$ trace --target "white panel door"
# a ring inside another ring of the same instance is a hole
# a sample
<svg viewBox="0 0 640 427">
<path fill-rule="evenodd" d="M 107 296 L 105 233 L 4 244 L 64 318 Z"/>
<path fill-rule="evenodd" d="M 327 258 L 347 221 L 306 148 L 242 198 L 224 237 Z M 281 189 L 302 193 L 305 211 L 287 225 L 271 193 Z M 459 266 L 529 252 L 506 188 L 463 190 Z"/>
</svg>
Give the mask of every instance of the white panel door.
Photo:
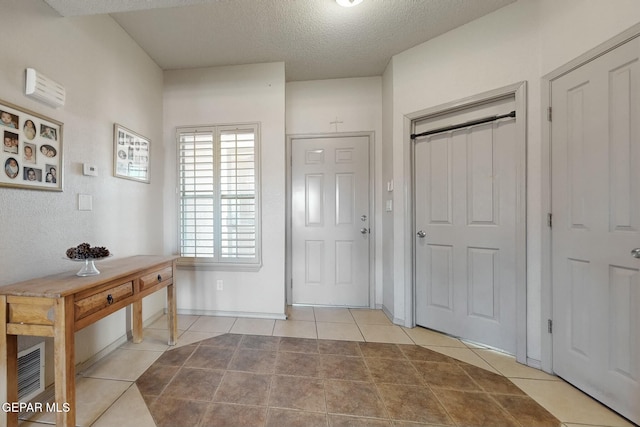
<svg viewBox="0 0 640 427">
<path fill-rule="evenodd" d="M 350 137 L 294 138 L 292 142 L 292 303 L 299 304 L 364 307 L 369 305 L 369 136 L 354 136 Z"/>
<path fill-rule="evenodd" d="M 515 119 L 502 120 L 419 138 L 415 142 L 414 160 L 415 252 L 416 324 L 502 349 L 515 355 L 516 349 L 516 211 L 517 177 L 516 170 L 518 146 L 521 142 L 515 139 Z M 516 108 L 514 98 L 510 97 L 447 118 L 450 123 L 458 123 L 489 116 L 508 113 Z M 416 123 L 415 133 L 419 133 L 441 126 L 436 122 Z"/>
<path fill-rule="evenodd" d="M 640 41 L 635 39 L 551 82 L 552 122 L 552 190 L 553 370 L 560 376 L 635 422 L 640 424 L 640 258 L 632 257 L 632 250 L 640 246 Z"/>
</svg>

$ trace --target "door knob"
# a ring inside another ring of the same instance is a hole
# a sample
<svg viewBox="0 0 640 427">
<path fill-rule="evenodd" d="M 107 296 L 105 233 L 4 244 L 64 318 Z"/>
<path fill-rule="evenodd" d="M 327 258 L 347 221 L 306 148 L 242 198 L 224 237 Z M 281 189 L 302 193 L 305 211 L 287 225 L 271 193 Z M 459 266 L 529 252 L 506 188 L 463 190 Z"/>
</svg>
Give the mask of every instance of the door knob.
<svg viewBox="0 0 640 427">
<path fill-rule="evenodd" d="M 421 238 L 427 237 L 426 236 L 426 232 L 422 230 L 421 230 L 417 232 L 417 236 Z"/>
<path fill-rule="evenodd" d="M 631 255 L 635 258 L 640 258 L 640 248 L 636 248 L 632 250 L 631 251 Z"/>
<path fill-rule="evenodd" d="M 360 231 L 362 234 L 366 234 L 370 231 L 366 228 L 364 227 L 363 228 L 362 227 Z"/>
</svg>

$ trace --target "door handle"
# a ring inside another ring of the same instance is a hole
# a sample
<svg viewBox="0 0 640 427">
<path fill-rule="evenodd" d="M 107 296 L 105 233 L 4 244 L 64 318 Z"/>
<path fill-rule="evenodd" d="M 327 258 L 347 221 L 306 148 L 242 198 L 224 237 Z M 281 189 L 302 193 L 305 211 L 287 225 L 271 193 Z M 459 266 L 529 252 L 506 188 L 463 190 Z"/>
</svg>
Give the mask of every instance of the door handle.
<svg viewBox="0 0 640 427">
<path fill-rule="evenodd" d="M 360 231 L 361 233 L 362 234 L 368 234 L 369 232 L 368 228 L 364 227 L 363 228 L 362 227 Z"/>
<path fill-rule="evenodd" d="M 635 258 L 640 258 L 640 248 L 636 248 L 632 250 L 631 251 L 631 255 Z"/>
<path fill-rule="evenodd" d="M 421 230 L 416 233 L 419 238 L 425 238 L 426 236 L 426 232 L 422 230 Z"/>
</svg>

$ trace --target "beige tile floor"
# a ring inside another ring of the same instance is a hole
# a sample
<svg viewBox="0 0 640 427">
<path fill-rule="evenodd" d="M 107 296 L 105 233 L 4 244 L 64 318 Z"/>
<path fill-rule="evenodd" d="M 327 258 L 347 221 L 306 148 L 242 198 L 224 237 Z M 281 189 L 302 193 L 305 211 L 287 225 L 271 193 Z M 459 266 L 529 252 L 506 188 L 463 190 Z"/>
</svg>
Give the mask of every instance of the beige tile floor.
<svg viewBox="0 0 640 427">
<path fill-rule="evenodd" d="M 565 427 L 588 426 L 604 426 L 621 427 L 633 425 L 615 413 L 558 378 L 535 369 L 518 364 L 513 357 L 422 328 L 411 329 L 393 325 L 381 310 L 298 307 L 289 307 L 287 321 L 260 319 L 178 315 L 179 346 L 185 345 L 226 333 L 391 343 L 420 345 L 507 377 L 561 421 Z M 155 427 L 154 422 L 134 381 L 167 349 L 166 319 L 162 317 L 145 329 L 145 340 L 140 344 L 126 343 L 93 365 L 78 373 L 77 384 L 78 425 L 89 427 L 117 426 L 122 427 Z M 54 421 L 52 415 L 44 413 L 37 417 L 22 421 L 21 427 L 51 425 Z"/>
</svg>

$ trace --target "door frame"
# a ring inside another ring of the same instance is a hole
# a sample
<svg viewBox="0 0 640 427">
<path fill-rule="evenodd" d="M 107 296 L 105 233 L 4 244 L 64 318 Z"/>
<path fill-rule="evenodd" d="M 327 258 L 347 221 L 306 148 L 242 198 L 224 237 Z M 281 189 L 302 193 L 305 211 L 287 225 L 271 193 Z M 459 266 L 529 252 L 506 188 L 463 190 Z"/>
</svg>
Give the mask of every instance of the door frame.
<svg viewBox="0 0 640 427">
<path fill-rule="evenodd" d="M 552 245 L 552 229 L 549 225 L 547 218 L 552 212 L 552 193 L 551 122 L 548 117 L 551 106 L 551 88 L 553 81 L 620 46 L 635 38 L 640 37 L 640 24 L 637 24 L 545 75 L 541 79 L 541 99 L 542 126 L 541 143 L 542 149 L 541 164 L 542 168 L 541 173 L 542 178 L 541 193 L 541 214 L 543 219 L 541 245 L 542 252 L 541 265 L 541 320 L 540 324 L 541 334 L 541 368 L 548 373 L 553 373 L 553 350 L 552 337 L 548 326 L 553 314 Z"/>
<path fill-rule="evenodd" d="M 375 226 L 376 222 L 375 201 L 375 139 L 375 133 L 372 131 L 355 132 L 316 133 L 308 134 L 287 134 L 286 139 L 285 155 L 286 163 L 286 225 L 285 229 L 286 239 L 285 264 L 285 275 L 286 305 L 292 305 L 292 169 L 293 165 L 292 152 L 292 146 L 294 139 L 320 139 L 354 137 L 368 137 L 369 161 L 369 180 L 368 184 L 369 192 L 369 225 L 370 229 L 369 238 L 369 308 L 375 309 L 375 239 L 376 233 Z"/>
<path fill-rule="evenodd" d="M 527 81 L 522 81 L 517 83 L 486 92 L 405 115 L 404 122 L 405 141 L 411 146 L 405 151 L 405 182 L 407 186 L 407 208 L 405 212 L 405 235 L 410 236 L 405 241 L 405 253 L 410 254 L 405 261 L 405 276 L 412 278 L 406 281 L 405 290 L 410 299 L 411 314 L 412 326 L 416 327 L 416 295 L 415 264 L 415 231 L 413 173 L 414 149 L 415 144 L 410 138 L 415 121 L 433 118 L 445 114 L 453 113 L 496 100 L 514 96 L 516 116 L 516 134 L 518 138 L 516 173 L 517 182 L 516 187 L 516 319 L 516 360 L 521 363 L 527 364 L 527 234 L 526 200 L 527 196 L 526 188 L 527 168 L 526 160 L 527 140 L 527 117 L 526 104 Z"/>
</svg>

